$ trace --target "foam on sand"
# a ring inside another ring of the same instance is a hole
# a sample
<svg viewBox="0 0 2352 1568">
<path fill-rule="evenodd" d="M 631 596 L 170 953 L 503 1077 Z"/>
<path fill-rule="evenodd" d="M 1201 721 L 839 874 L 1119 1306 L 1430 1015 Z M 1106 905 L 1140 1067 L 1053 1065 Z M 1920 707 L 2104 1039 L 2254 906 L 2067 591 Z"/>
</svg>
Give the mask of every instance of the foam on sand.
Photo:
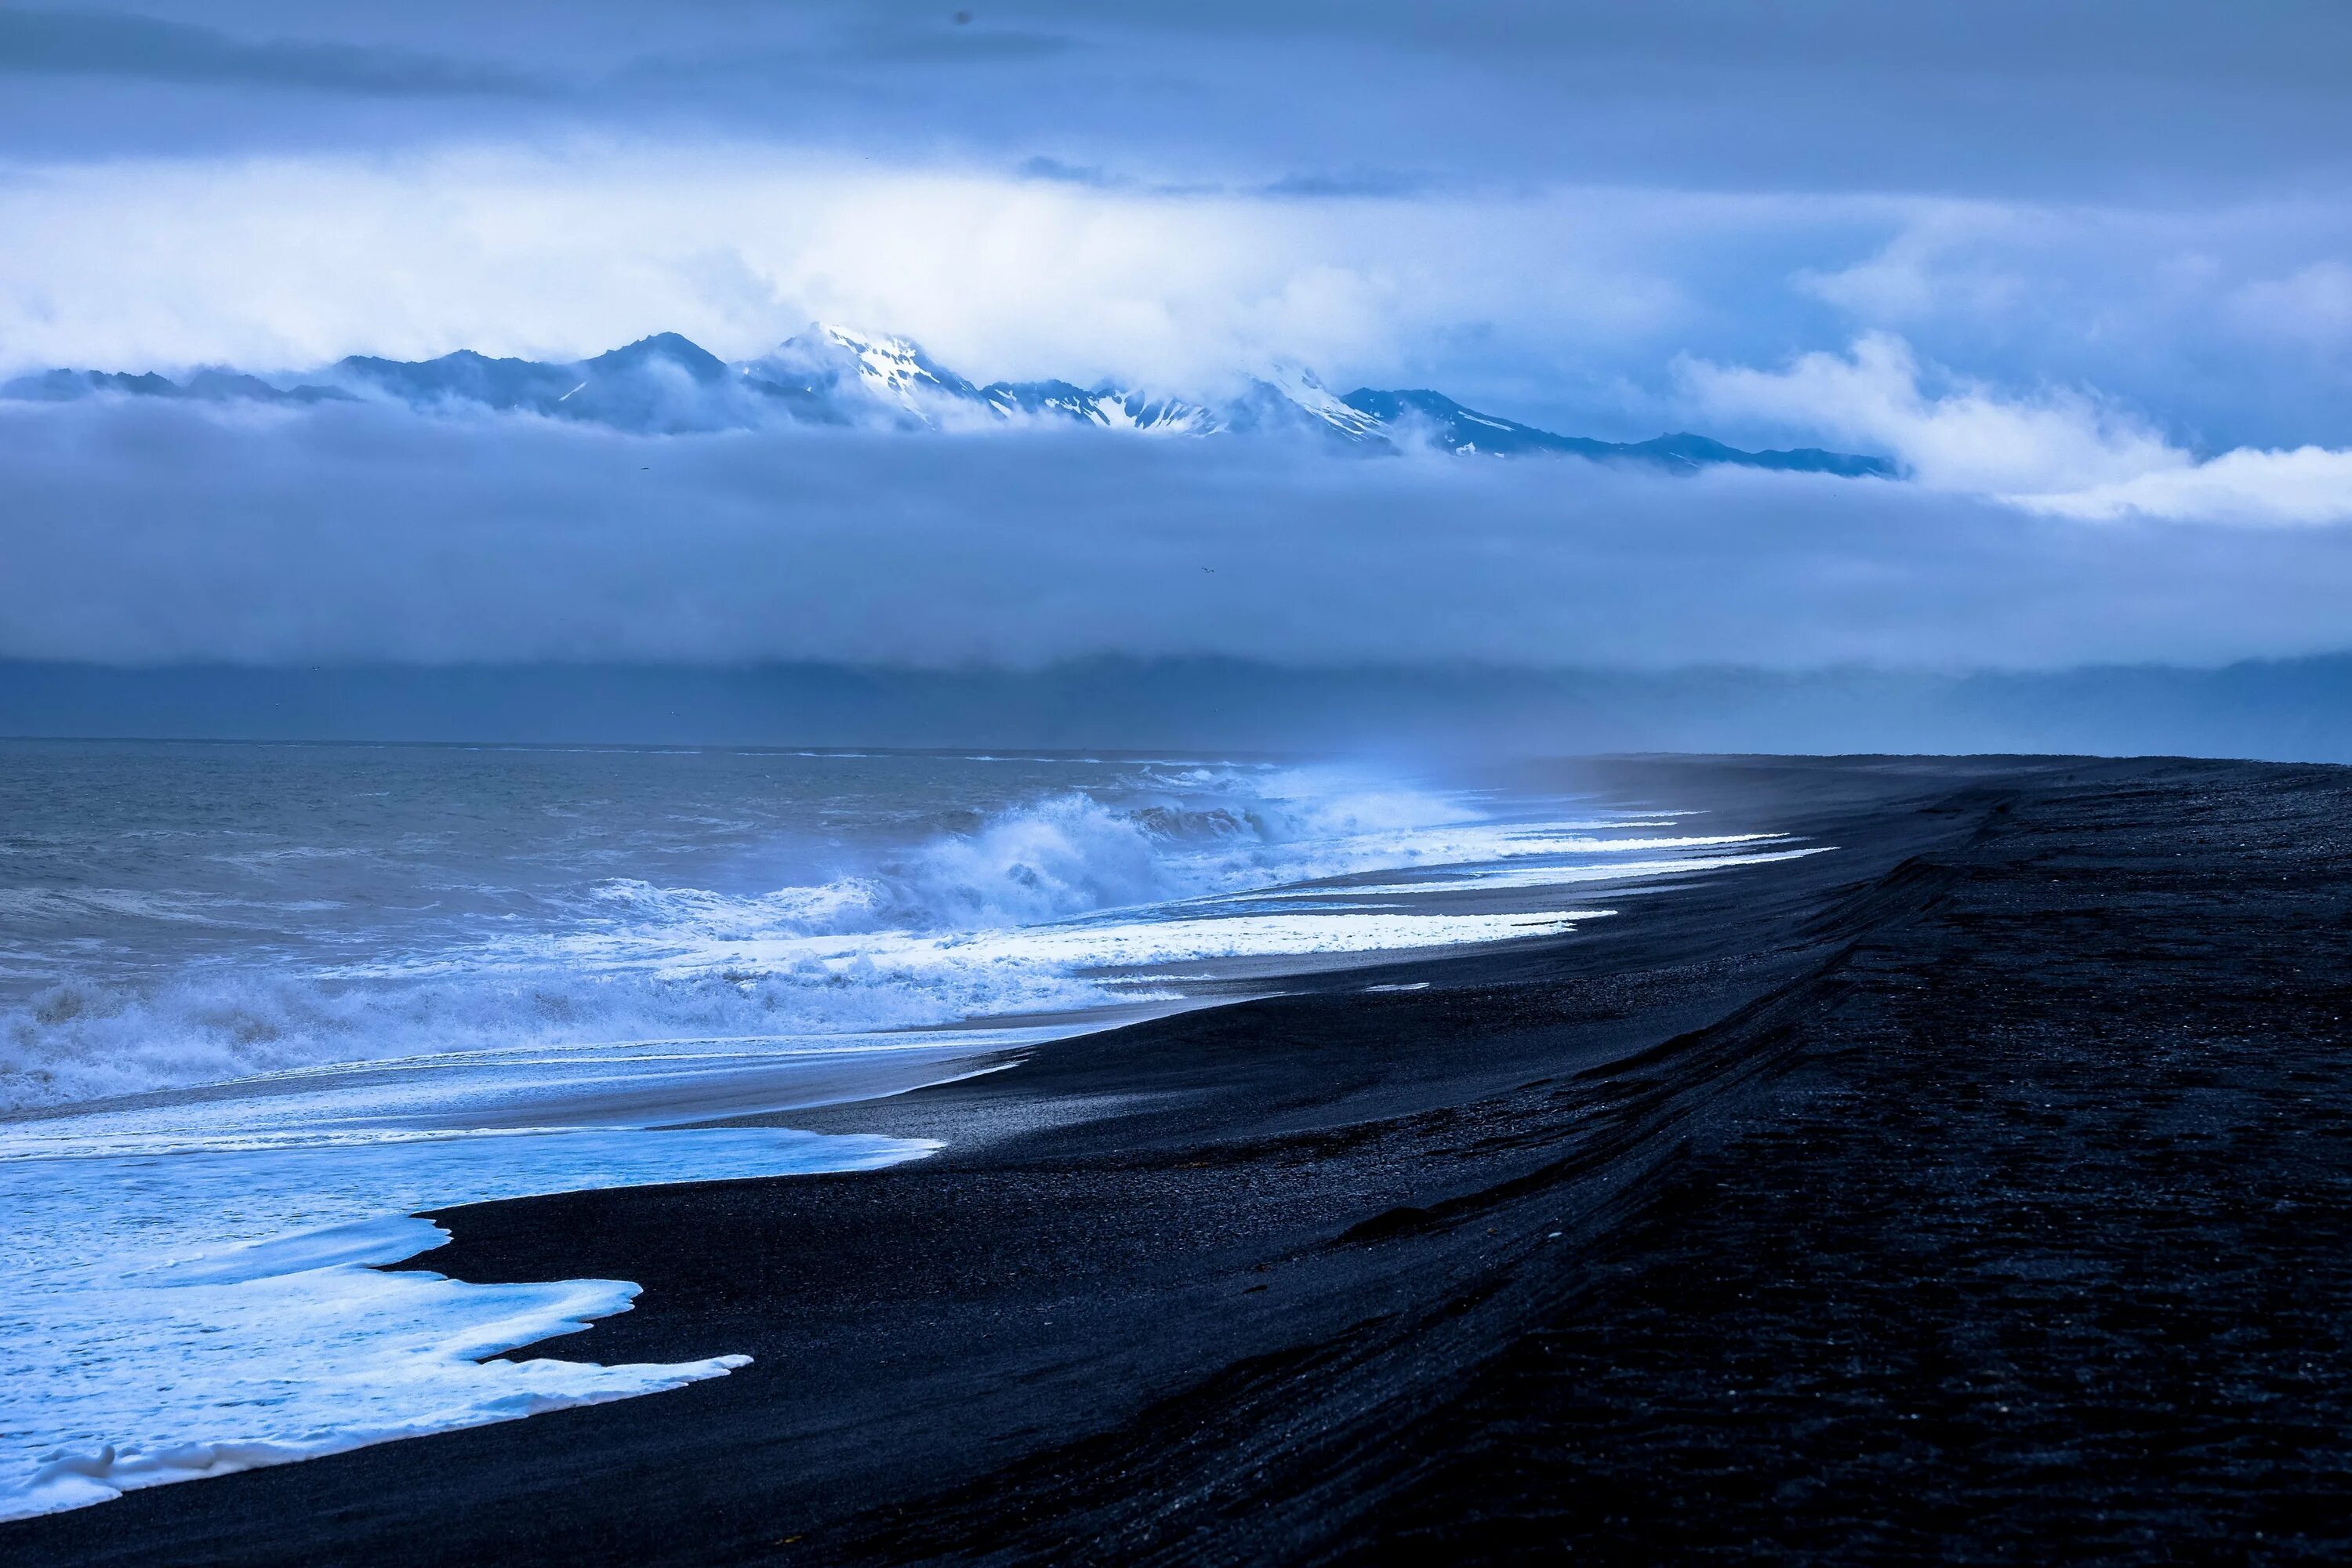
<svg viewBox="0 0 2352 1568">
<path fill-rule="evenodd" d="M 650 1183 L 878 1168 L 929 1152 L 928 1142 L 760 1129 L 322 1141 L 301 1146 L 151 1155 L 100 1154 L 21 1156 L 0 1142 L 0 1227 L 11 1239 L 0 1264 L 0 1520 L 106 1501 L 128 1489 L 326 1455 L 373 1443 L 677 1388 L 747 1364 L 740 1354 L 672 1363 L 610 1365 L 550 1357 L 498 1358 L 628 1309 L 639 1288 L 615 1279 L 476 1286 L 422 1270 L 380 1271 L 445 1244 L 447 1234 L 415 1211 L 534 1194 Z M 44 1222 L 63 1206 L 79 1216 L 71 1226 Z"/>
</svg>

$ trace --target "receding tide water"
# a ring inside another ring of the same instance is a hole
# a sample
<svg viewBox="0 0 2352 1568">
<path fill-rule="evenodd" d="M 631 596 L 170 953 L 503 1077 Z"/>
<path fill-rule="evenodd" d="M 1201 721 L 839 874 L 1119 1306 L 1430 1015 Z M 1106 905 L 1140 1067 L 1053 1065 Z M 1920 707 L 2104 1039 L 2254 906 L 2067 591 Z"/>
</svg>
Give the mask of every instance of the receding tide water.
<svg viewBox="0 0 2352 1568">
<path fill-rule="evenodd" d="M 1298 973 L 1453 946 L 1557 936 L 1605 914 L 1613 886 L 1817 850 L 1768 836 L 1710 834 L 1702 820 L 1598 811 L 1555 795 L 1404 778 L 1360 766 L 1167 758 L 678 751 L 0 742 L 0 1520 L 82 1505 L 132 1489 L 676 1386 L 726 1373 L 742 1358 L 649 1366 L 499 1357 L 628 1307 L 627 1281 L 478 1287 L 419 1270 L 381 1271 L 447 1239 L 419 1210 L 590 1186 L 872 1168 L 930 1153 L 923 1142 L 694 1123 L 886 1094 L 989 1068 L 1011 1048 Z"/>
</svg>

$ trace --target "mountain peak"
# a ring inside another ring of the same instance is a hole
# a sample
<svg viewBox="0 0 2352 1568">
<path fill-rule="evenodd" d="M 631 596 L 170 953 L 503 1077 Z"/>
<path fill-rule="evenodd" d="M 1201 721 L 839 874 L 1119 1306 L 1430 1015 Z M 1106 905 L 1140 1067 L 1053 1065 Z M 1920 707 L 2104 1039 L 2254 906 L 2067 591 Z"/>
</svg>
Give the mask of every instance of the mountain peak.
<svg viewBox="0 0 2352 1568">
<path fill-rule="evenodd" d="M 726 374 L 726 363 L 681 334 L 661 331 L 583 362 L 583 368 L 593 372 L 628 371 L 656 363 L 680 367 L 698 381 L 714 381 Z"/>
<path fill-rule="evenodd" d="M 958 404 L 982 402 L 978 387 L 934 362 L 911 339 L 867 333 L 832 323 L 814 322 L 745 369 L 811 394 L 858 391 L 896 416 L 931 426 Z"/>
<path fill-rule="evenodd" d="M 560 363 L 488 358 L 468 349 L 415 363 L 353 355 L 320 374 L 326 384 L 295 384 L 218 368 L 176 382 L 161 375 L 59 369 L 0 384 L 0 398 L 56 402 L 91 397 L 299 403 L 365 398 L 427 413 L 472 409 L 523 413 L 648 436 L 800 425 L 927 430 L 1071 426 L 1171 437 L 1251 433 L 1261 437 L 1317 440 L 1335 449 L 1370 454 L 1431 449 L 1464 456 L 1559 455 L 1685 472 L 1724 465 L 1852 477 L 1896 475 L 1885 459 L 1811 448 L 1748 453 L 1688 432 L 1629 444 L 1564 436 L 1479 412 L 1433 391 L 1360 388 L 1341 396 L 1297 361 L 1273 361 L 1240 397 L 1211 406 L 1099 381 L 1085 387 L 1058 378 L 977 385 L 936 362 L 912 340 L 816 321 L 760 358 L 731 366 L 677 332 L 659 332 L 586 360 Z"/>
<path fill-rule="evenodd" d="M 911 358 L 922 355 L 919 347 L 910 339 L 894 334 L 876 332 L 834 323 L 813 321 L 800 336 L 822 338 L 856 353 L 874 352 Z"/>
<path fill-rule="evenodd" d="M 1281 404 L 1298 410 L 1337 436 L 1354 444 L 1381 441 L 1379 420 L 1338 396 L 1310 370 L 1303 364 L 1287 359 L 1272 361 L 1257 384 L 1274 393 Z"/>
</svg>

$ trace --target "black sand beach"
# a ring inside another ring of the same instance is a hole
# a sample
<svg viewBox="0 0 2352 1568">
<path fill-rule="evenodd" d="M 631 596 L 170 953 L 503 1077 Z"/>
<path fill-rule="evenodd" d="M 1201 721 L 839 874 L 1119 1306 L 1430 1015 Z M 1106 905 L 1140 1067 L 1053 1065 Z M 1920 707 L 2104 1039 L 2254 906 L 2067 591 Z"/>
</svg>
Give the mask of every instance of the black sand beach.
<svg viewBox="0 0 2352 1568">
<path fill-rule="evenodd" d="M 2233 763 L 1738 761 L 1615 764 L 1594 777 L 1632 798 L 1686 800 L 1839 846 L 1838 853 L 1726 873 L 1673 892 L 1595 896 L 1622 912 L 1559 942 L 1371 972 L 1037 1050 L 1009 1070 L 889 1101 L 782 1117 L 789 1125 L 942 1137 L 936 1158 L 876 1173 L 571 1194 L 447 1213 L 457 1242 L 420 1262 L 472 1281 L 613 1276 L 646 1287 L 635 1310 L 548 1349 L 612 1362 L 752 1353 L 752 1367 L 685 1390 L 153 1491 L 0 1530 L 0 1558 L 27 1564 L 1083 1562 L 1190 1563 L 1554 1561 L 2297 1562 L 2352 1548 L 2352 772 Z"/>
</svg>

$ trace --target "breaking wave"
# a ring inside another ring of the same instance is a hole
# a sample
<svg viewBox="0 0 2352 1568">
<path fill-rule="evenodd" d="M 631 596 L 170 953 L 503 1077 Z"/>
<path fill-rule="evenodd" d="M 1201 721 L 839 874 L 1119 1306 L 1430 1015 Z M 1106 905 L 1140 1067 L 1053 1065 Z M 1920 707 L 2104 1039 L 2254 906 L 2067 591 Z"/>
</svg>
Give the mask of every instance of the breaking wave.
<svg viewBox="0 0 2352 1568">
<path fill-rule="evenodd" d="M 419 921 L 370 943 L 256 963 L 250 940 L 159 972 L 111 976 L 95 965 L 24 992 L 0 1013 L 0 1106 L 22 1109 L 328 1064 L 498 1047 L 868 1031 L 1087 1008 L 1155 994 L 1093 973 L 1139 950 L 1135 925 L 1182 921 L 1189 952 L 1222 951 L 1192 901 L 1364 873 L 1617 847 L 1589 822 L 1498 824 L 1466 798 L 1323 770 L 1152 768 L 1099 787 L 1049 792 L 977 816 L 869 845 L 833 874 L 746 895 L 625 876 L 549 889 L 522 912 Z M 250 899 L 83 889 L 47 897 L 119 922 L 207 921 L 250 934 L 257 918 Z M 1360 951 L 1382 940 L 1377 931 L 1298 934 L 1286 931 L 1249 940 Z M 288 899 L 277 913 L 292 931 L 330 904 Z M 1010 941 L 1011 933 L 1076 923 L 1050 942 Z M 1486 927 L 1445 927 L 1443 940 L 1471 940 Z"/>
</svg>

